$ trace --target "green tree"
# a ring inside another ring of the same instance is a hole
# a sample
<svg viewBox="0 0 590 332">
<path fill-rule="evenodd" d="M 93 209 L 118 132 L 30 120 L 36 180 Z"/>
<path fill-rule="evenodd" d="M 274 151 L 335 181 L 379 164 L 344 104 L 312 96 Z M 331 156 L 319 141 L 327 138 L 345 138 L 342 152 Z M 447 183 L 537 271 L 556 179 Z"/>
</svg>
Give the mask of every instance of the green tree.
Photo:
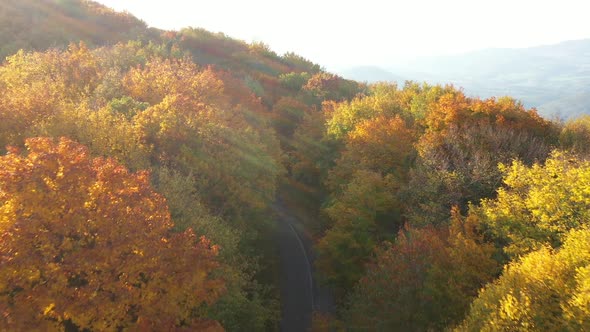
<svg viewBox="0 0 590 332">
<path fill-rule="evenodd" d="M 368 261 L 375 245 L 379 239 L 378 233 L 379 227 L 379 222 L 386 224 L 390 221 L 391 213 L 395 211 L 398 203 L 395 195 L 398 185 L 395 178 L 368 171 L 359 170 L 354 176 L 340 197 L 326 211 L 333 223 L 317 244 L 318 256 L 317 265 L 326 281 L 337 287 L 340 291 L 350 289 L 363 274 L 364 266 Z"/>
<path fill-rule="evenodd" d="M 473 216 L 462 218 L 455 207 L 452 213 L 453 217 L 450 228 L 441 227 L 437 228 L 431 226 L 421 229 L 406 228 L 400 232 L 394 244 L 389 244 L 384 248 L 378 250 L 376 260 L 369 265 L 366 273 L 361 279 L 348 299 L 348 306 L 343 315 L 347 326 L 352 330 L 414 331 L 441 330 L 462 320 L 480 288 L 495 277 L 499 269 L 498 263 L 492 258 L 496 249 L 493 245 L 485 242 L 482 236 L 478 219 Z"/>
<path fill-rule="evenodd" d="M 155 174 L 157 190 L 167 199 L 176 232 L 184 232 L 190 228 L 197 234 L 202 234 L 218 246 L 218 259 L 221 265 L 215 273 L 225 281 L 226 290 L 207 310 L 207 316 L 219 321 L 227 330 L 234 331 L 243 330 L 260 331 L 272 324 L 278 315 L 278 306 L 268 294 L 264 286 L 257 283 L 254 277 L 258 263 L 256 259 L 244 253 L 247 249 L 243 239 L 244 233 L 253 232 L 247 228 L 242 228 L 210 213 L 202 202 L 201 194 L 196 191 L 196 179 L 190 175 L 186 176 L 168 168 L 162 168 Z"/>
</svg>

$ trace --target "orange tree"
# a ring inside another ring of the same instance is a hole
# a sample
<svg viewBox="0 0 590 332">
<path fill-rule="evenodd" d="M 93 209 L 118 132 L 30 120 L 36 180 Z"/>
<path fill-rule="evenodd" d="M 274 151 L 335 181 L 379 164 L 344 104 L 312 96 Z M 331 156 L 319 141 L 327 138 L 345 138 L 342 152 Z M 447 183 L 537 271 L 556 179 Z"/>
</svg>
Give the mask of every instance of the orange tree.
<svg viewBox="0 0 590 332">
<path fill-rule="evenodd" d="M 191 231 L 173 234 L 169 231 L 173 226 L 165 199 L 150 188 L 147 172 L 131 173 L 112 159 L 92 158 L 84 146 L 64 138 L 57 143 L 47 137 L 26 140 L 27 153 L 21 154 L 14 148 L 8 148 L 8 154 L 0 157 L 0 330 L 88 330 L 115 331 L 123 329 L 154 330 L 201 329 L 222 329 L 218 323 L 203 319 L 199 309 L 215 300 L 223 290 L 223 282 L 210 276 L 218 266 L 215 256 L 218 249 L 203 237 L 199 241 Z"/>
</svg>

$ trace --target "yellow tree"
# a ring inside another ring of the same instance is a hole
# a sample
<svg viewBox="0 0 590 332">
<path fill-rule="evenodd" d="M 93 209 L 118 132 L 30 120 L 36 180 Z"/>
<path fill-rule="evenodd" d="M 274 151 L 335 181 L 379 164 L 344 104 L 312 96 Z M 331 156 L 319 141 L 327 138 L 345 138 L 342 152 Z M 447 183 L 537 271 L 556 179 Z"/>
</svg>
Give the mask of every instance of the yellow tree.
<svg viewBox="0 0 590 332">
<path fill-rule="evenodd" d="M 496 199 L 483 200 L 481 206 L 475 210 L 495 237 L 505 244 L 504 251 L 510 256 L 515 257 L 547 245 L 557 247 L 561 244 L 563 236 L 571 229 L 587 225 L 590 218 L 590 162 L 578 160 L 575 156 L 557 152 L 553 152 L 550 158 L 542 165 L 538 164 L 528 167 L 519 161 L 515 161 L 509 166 L 501 166 L 504 177 L 504 187 L 499 189 Z"/>
<path fill-rule="evenodd" d="M 214 213 L 237 219 L 263 211 L 274 197 L 277 176 L 282 172 L 278 160 L 280 156 L 278 142 L 272 134 L 266 135 L 249 124 L 244 113 L 235 112 L 223 91 L 223 82 L 210 70 L 199 71 L 197 67 L 187 59 L 179 60 L 163 60 L 154 58 L 144 66 L 135 68 L 128 72 L 125 78 L 125 88 L 134 99 L 152 105 L 132 118 L 143 142 L 152 149 L 152 164 L 165 165 L 180 170 L 182 174 L 198 174 L 197 188 L 202 194 L 206 204 Z"/>
<path fill-rule="evenodd" d="M 327 126 L 328 134 L 336 138 L 344 138 L 348 132 L 353 131 L 356 125 L 366 120 L 380 116 L 391 117 L 404 111 L 404 104 L 402 100 L 401 93 L 395 84 L 380 84 L 371 86 L 369 96 L 358 96 L 349 102 L 342 102 L 335 105 L 331 111 L 330 117 L 327 120 Z"/>
<path fill-rule="evenodd" d="M 410 165 L 410 158 L 413 152 L 414 132 L 406 126 L 405 122 L 398 116 L 387 118 L 382 115 L 374 118 L 360 122 L 347 136 L 345 142 L 345 148 L 335 166 L 330 172 L 328 184 L 332 191 L 338 191 L 340 186 L 349 182 L 353 172 L 360 169 L 379 173 L 384 175 L 391 174 L 401 181 L 405 176 Z"/>
<path fill-rule="evenodd" d="M 590 230 L 584 228 L 570 231 L 562 248 L 558 252 L 546 247 L 526 255 L 522 259 L 507 266 L 499 279 L 485 287 L 473 303 L 469 315 L 457 331 L 585 331 L 590 329 L 590 312 L 588 291 L 590 283 Z"/>
<path fill-rule="evenodd" d="M 223 290 L 223 282 L 210 276 L 218 265 L 215 258 L 217 250 L 206 238 L 197 239 L 191 231 L 173 234 L 168 231 L 173 227 L 165 200 L 150 188 L 147 172 L 131 173 L 111 159 L 90 159 L 87 148 L 67 139 L 60 139 L 58 143 L 46 137 L 26 140 L 28 153 L 20 154 L 12 147 L 7 155 L 0 157 L 0 295 L 1 329 L 22 331 L 75 329 L 99 331 L 117 331 L 125 328 L 144 330 L 173 330 L 187 327 L 220 330 L 219 325 L 200 316 L 197 309 L 206 303 L 212 303 Z"/>
</svg>

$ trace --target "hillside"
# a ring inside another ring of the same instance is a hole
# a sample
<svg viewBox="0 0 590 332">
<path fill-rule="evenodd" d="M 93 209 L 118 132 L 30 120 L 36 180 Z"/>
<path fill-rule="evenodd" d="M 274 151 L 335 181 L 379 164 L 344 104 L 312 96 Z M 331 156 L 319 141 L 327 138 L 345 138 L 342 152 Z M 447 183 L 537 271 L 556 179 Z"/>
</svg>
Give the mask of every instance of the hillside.
<svg viewBox="0 0 590 332">
<path fill-rule="evenodd" d="M 20 49 L 31 50 L 43 50 L 53 47 L 65 47 L 71 42 L 85 41 L 89 45 L 103 45 L 140 38 L 147 39 L 157 36 L 154 30 L 148 30 L 146 24 L 140 20 L 128 14 L 116 12 L 92 1 L 64 0 L 3 0 L 0 4 L 0 60 Z"/>
<path fill-rule="evenodd" d="M 89 0 L 3 1 L 3 39 L 7 56 L 0 68 L 0 331 L 373 331 L 479 331 L 483 330 L 590 331 L 590 115 L 562 123 L 546 118 L 514 97 L 472 98 L 473 91 L 491 94 L 515 93 L 571 115 L 585 110 L 587 66 L 578 56 L 589 53 L 585 40 L 526 50 L 490 50 L 440 60 L 422 59 L 415 62 L 432 81 L 462 82 L 466 87 L 418 82 L 366 84 L 341 77 L 294 53 L 278 54 L 262 42 L 249 43 L 196 27 L 172 31 L 151 29 L 129 14 L 115 12 Z M 349 75 L 379 76 L 379 80 L 401 79 L 373 65 L 354 69 Z M 399 75 L 410 78 L 414 72 L 398 70 Z"/>
<path fill-rule="evenodd" d="M 311 309 L 305 301 L 281 316 L 281 270 L 277 242 L 275 201 L 290 189 L 289 156 L 295 148 L 295 130 L 306 120 L 316 115 L 324 100 L 345 101 L 362 92 L 365 86 L 326 72 L 316 64 L 293 53 L 278 55 L 261 42 L 252 44 L 194 27 L 172 32 L 146 28 L 146 24 L 128 14 L 115 12 L 92 1 L 37 1 L 5 1 L 0 4 L 3 54 L 7 59 L 0 67 L 0 200 L 3 237 L 9 231 L 30 260 L 13 262 L 18 274 L 1 274 L 0 309 L 12 312 L 0 320 L 0 330 L 119 330 L 132 327 L 142 330 L 212 330 L 276 330 L 284 317 L 309 317 L 297 323 L 307 328 L 311 323 Z M 34 199 L 26 201 L 25 192 L 6 188 L 16 179 L 11 164 L 28 161 L 49 173 L 29 173 Z M 27 235 L 13 229 L 24 217 L 33 233 L 48 226 L 57 242 L 46 243 L 47 250 L 38 256 Z M 33 302 L 7 299 L 20 289 L 27 293 L 40 291 Z M 282 256 L 303 255 L 296 236 L 289 234 L 292 245 Z M 54 301 L 54 308 L 45 310 L 40 320 L 36 310 L 45 301 Z M 5 193 L 24 208 L 10 213 Z M 21 279 L 30 268 L 42 274 L 39 278 Z M 42 291 L 34 285 L 48 281 L 52 287 Z M 44 213 L 20 214 L 27 209 L 46 209 Z M 27 158 L 40 152 L 47 163 Z M 49 259 L 58 263 L 50 272 L 44 262 Z M 287 284 L 290 290 L 299 288 L 298 279 Z M 99 198 L 91 195 L 97 188 L 104 190 Z M 0 247 L 0 256 L 12 255 Z M 59 285 L 48 280 L 61 277 Z M 55 184 L 45 188 L 44 180 Z M 118 260 L 116 266 L 106 261 Z M 90 320 L 86 314 L 93 307 Z M 62 246 L 61 241 L 75 244 Z M 16 151 L 24 151 L 21 159 Z"/>
<path fill-rule="evenodd" d="M 127 13 L 118 13 L 105 6 L 89 0 L 5 0 L 0 5 L 0 58 L 2 59 L 20 49 L 41 51 L 51 48 L 65 49 L 71 42 L 83 41 L 91 47 L 113 45 L 118 42 L 137 41 L 159 45 L 170 50 L 176 45 L 175 51 L 184 54 L 190 54 L 197 63 L 203 66 L 212 65 L 227 71 L 245 81 L 258 96 L 271 100 L 275 100 L 279 94 L 289 93 L 282 87 L 288 85 L 287 89 L 299 88 L 307 79 L 290 76 L 281 78 L 281 75 L 304 73 L 311 75 L 322 72 L 320 66 L 293 53 L 278 55 L 267 46 L 261 43 L 250 44 L 227 36 L 222 33 L 214 33 L 198 28 L 187 28 L 180 31 L 165 31 L 153 28 L 148 28 L 144 22 Z M 354 83 L 342 81 L 343 94 Z"/>
</svg>

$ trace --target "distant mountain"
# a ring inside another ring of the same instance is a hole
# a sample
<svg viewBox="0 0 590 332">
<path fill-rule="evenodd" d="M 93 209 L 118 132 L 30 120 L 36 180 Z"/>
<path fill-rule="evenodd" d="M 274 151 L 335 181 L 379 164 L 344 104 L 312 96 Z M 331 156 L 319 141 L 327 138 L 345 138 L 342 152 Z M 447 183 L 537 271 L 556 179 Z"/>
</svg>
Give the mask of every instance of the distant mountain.
<svg viewBox="0 0 590 332">
<path fill-rule="evenodd" d="M 590 114 L 590 92 L 582 93 L 581 94 L 571 95 L 540 105 L 538 109 L 541 114 L 550 114 L 562 118 L 570 118 L 577 117 L 584 114 Z"/>
<path fill-rule="evenodd" d="M 355 80 L 361 82 L 366 82 L 370 83 L 379 82 L 396 82 L 402 84 L 405 80 L 403 77 L 396 75 L 385 69 L 375 66 L 358 66 L 339 71 L 339 74 L 343 77 L 347 79 Z"/>
<path fill-rule="evenodd" d="M 482 97 L 501 96 L 509 95 L 520 100 L 528 107 L 537 107 L 542 115 L 549 117 L 556 113 L 565 118 L 585 113 L 590 113 L 590 109 L 586 105 L 590 105 L 590 39 L 561 42 L 559 44 L 519 49 L 489 49 L 452 56 L 430 57 L 417 58 L 406 62 L 388 66 L 375 72 L 374 76 L 363 76 L 362 79 L 370 82 L 379 80 L 385 76 L 384 71 L 412 80 L 423 81 L 434 83 L 452 83 L 465 89 L 466 93 Z M 363 74 L 370 75 L 371 71 L 364 71 Z"/>
</svg>

